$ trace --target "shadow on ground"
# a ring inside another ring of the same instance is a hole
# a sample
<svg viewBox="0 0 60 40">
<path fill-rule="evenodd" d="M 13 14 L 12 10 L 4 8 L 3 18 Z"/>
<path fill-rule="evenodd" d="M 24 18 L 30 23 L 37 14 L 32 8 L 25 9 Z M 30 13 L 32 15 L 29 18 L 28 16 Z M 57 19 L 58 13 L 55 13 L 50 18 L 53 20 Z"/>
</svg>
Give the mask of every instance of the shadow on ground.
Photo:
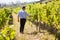
<svg viewBox="0 0 60 40">
<path fill-rule="evenodd" d="M 36 35 L 38 32 L 35 31 L 31 33 L 26 33 L 24 34 L 31 35 Z"/>
<path fill-rule="evenodd" d="M 45 30 L 46 30 L 50 33 L 48 34 L 53 34 L 55 36 L 55 40 L 58 38 L 58 40 L 60 40 L 60 32 L 58 32 L 58 30 L 55 25 L 51 25 L 51 26 L 43 22 L 40 22 L 32 21 L 28 20 L 35 25 L 36 25 L 36 30 L 39 30 L 40 33 L 40 29 Z M 38 34 L 36 33 L 32 32 L 34 33 L 26 33 L 29 34 Z"/>
</svg>

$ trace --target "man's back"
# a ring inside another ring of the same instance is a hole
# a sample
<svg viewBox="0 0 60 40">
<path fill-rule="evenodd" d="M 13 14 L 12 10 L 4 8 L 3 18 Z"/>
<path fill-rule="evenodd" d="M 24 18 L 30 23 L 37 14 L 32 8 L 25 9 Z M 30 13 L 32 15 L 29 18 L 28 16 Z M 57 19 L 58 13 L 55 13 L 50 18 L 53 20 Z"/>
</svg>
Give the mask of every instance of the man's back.
<svg viewBox="0 0 60 40">
<path fill-rule="evenodd" d="M 21 18 L 26 19 L 26 15 L 27 16 L 29 15 L 24 11 L 26 10 L 21 10 L 20 12 L 19 10 L 18 16 Z"/>
</svg>

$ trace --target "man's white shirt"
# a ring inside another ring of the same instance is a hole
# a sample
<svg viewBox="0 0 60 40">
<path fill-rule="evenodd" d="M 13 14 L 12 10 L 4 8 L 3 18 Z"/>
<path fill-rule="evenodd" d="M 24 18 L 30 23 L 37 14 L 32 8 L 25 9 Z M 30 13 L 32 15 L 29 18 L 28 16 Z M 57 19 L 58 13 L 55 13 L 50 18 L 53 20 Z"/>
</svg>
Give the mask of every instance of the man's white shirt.
<svg viewBox="0 0 60 40">
<path fill-rule="evenodd" d="M 19 11 L 18 15 L 20 18 L 21 19 L 26 19 L 27 16 L 30 16 L 24 11 L 26 10 L 23 10 Z"/>
</svg>

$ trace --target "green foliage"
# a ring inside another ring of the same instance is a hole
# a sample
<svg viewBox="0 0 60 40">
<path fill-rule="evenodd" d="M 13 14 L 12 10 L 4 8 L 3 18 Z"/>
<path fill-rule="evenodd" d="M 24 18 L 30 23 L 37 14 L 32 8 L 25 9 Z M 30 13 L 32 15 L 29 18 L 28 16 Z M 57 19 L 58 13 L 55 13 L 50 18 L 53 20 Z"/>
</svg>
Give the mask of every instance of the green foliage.
<svg viewBox="0 0 60 40">
<path fill-rule="evenodd" d="M 5 25 L 7 20 L 10 20 L 9 16 L 12 14 L 12 9 L 8 8 L 0 8 L 0 40 L 13 40 L 15 36 L 15 30 L 11 29 L 10 27 Z M 6 26 L 6 27 L 5 28 L 5 26 Z"/>
<path fill-rule="evenodd" d="M 1 8 L 0 11 L 0 28 L 3 28 L 1 27 L 5 25 L 7 20 L 10 20 L 8 18 L 10 14 L 11 16 L 11 9 L 9 8 Z"/>
<path fill-rule="evenodd" d="M 15 36 L 15 30 L 12 29 L 8 26 L 5 27 L 5 28 L 1 30 L 0 35 L 0 39 L 3 40 L 13 40 Z"/>
<path fill-rule="evenodd" d="M 21 8 L 19 7 L 15 8 L 13 8 L 13 12 L 17 14 Z"/>
<path fill-rule="evenodd" d="M 60 1 L 55 1 L 55 0 L 51 2 L 46 3 L 48 4 L 43 3 L 43 4 L 36 3 L 31 5 L 32 4 L 28 4 L 27 7 L 27 9 L 26 9 L 29 14 L 33 14 L 32 15 L 31 19 L 32 17 L 31 21 L 32 19 L 33 21 L 37 19 L 38 19 L 39 23 L 41 21 L 51 26 L 54 25 L 56 25 L 56 27 L 59 31 L 60 29 L 59 25 L 60 27 L 60 17 L 59 19 L 60 15 L 60 10 L 59 12 L 60 8 L 59 9 L 60 5 Z"/>
</svg>

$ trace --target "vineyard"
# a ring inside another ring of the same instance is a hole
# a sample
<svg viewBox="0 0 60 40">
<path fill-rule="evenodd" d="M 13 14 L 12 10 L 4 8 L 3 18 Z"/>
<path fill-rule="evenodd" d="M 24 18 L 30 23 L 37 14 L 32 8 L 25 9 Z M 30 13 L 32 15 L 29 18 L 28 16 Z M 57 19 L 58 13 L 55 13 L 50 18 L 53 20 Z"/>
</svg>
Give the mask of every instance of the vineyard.
<svg viewBox="0 0 60 40">
<path fill-rule="evenodd" d="M 8 17 L 12 16 L 11 15 L 12 11 L 10 8 L 0 8 L 0 40 L 13 40 L 14 39 L 15 31 L 9 27 L 8 22 L 8 21 L 12 19 Z"/>
<path fill-rule="evenodd" d="M 34 24 L 40 27 L 38 28 L 40 29 L 42 27 L 47 30 L 51 33 L 55 35 L 58 39 L 59 40 L 60 40 L 60 0 L 56 1 L 52 1 L 47 3 L 41 3 L 43 4 L 38 3 L 28 4 L 26 4 L 26 12 L 32 16 L 29 18 L 32 18 L 28 21 L 30 21 L 34 23 L 34 22 L 38 24 Z M 15 35 L 15 31 L 8 26 L 5 25 L 7 25 L 7 21 L 12 19 L 9 18 L 9 17 L 12 13 L 12 12 L 16 13 L 16 14 L 20 11 L 21 7 L 16 7 L 18 8 L 11 8 L 13 9 L 9 8 L 0 8 L 0 29 L 1 31 L 0 36 L 0 40 L 13 40 Z M 27 19 L 28 19 L 28 18 L 27 17 Z M 40 31 L 40 30 L 39 29 L 39 31 Z"/>
</svg>

